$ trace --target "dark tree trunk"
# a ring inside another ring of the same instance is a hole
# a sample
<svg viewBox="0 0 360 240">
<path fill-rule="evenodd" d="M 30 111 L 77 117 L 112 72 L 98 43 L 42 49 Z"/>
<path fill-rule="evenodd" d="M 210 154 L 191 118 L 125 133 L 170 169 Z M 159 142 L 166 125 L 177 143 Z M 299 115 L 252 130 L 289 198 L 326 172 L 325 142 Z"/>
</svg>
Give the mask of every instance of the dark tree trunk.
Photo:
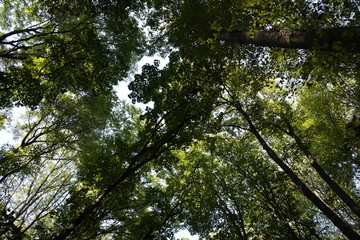
<svg viewBox="0 0 360 240">
<path fill-rule="evenodd" d="M 328 185 L 337 195 L 360 219 L 360 206 L 341 188 L 326 172 L 316 160 L 309 150 L 305 145 L 300 138 L 295 132 L 293 128 L 288 121 L 286 121 L 289 131 L 286 133 L 290 136 L 293 137 L 297 144 L 299 148 L 311 162 L 311 165 L 321 177 Z"/>
<path fill-rule="evenodd" d="M 305 197 L 309 199 L 323 214 L 327 216 L 332 223 L 347 237 L 350 239 L 356 239 L 360 240 L 360 235 L 355 231 L 345 222 L 331 209 L 319 198 L 315 195 L 297 175 L 293 172 L 291 168 L 287 166 L 285 162 L 281 160 L 278 156 L 262 137 L 255 126 L 254 126 L 250 117 L 243 109 L 239 102 L 234 105 L 239 112 L 245 119 L 249 126 L 249 130 L 253 133 L 263 148 L 271 159 L 288 175 L 294 184 L 295 184 Z"/>
<path fill-rule="evenodd" d="M 259 46 L 284 48 L 301 49 L 318 50 L 336 52 L 346 51 L 360 53 L 360 27 L 340 27 L 342 28 L 318 29 L 294 30 L 280 30 L 258 31 L 251 32 L 231 31 L 221 31 L 219 37 L 220 40 L 230 41 L 242 44 L 251 44 Z"/>
</svg>

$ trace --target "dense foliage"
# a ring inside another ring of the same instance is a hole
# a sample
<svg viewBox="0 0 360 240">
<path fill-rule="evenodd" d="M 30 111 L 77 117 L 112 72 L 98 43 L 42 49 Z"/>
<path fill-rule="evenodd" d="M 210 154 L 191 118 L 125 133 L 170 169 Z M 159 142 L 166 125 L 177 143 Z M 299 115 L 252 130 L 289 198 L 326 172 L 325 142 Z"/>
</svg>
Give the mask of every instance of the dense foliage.
<svg viewBox="0 0 360 240">
<path fill-rule="evenodd" d="M 86 0 L 67 1 L 5 0 L 0 2 L 0 128 L 13 131 L 17 143 L 2 145 L 0 151 L 0 239 L 175 239 L 174 234 L 182 228 L 205 239 L 360 239 L 360 195 L 359 191 L 360 139 L 360 4 L 356 0 L 293 1 L 243 0 L 128 1 Z M 169 60 L 163 69 L 158 60 L 143 66 L 141 72 L 133 76 L 136 63 L 143 55 L 161 54 Z M 117 99 L 113 87 L 120 81 L 129 80 L 130 97 L 133 103 Z M 20 108 L 26 110 L 21 119 L 16 119 L 10 114 Z M 132 105 L 137 102 L 149 104 L 144 111 Z"/>
</svg>

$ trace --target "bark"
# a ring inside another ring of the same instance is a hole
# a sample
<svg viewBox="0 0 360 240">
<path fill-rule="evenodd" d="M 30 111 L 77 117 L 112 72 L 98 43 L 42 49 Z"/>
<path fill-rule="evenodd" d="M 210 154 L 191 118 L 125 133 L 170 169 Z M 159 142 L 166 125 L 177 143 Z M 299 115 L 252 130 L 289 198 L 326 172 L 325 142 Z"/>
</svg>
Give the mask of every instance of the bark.
<svg viewBox="0 0 360 240">
<path fill-rule="evenodd" d="M 337 195 L 360 219 L 360 207 L 342 188 L 333 180 L 331 176 L 326 173 L 326 172 L 316 160 L 316 159 L 302 141 L 299 136 L 295 133 L 293 128 L 287 120 L 287 125 L 289 130 L 287 134 L 294 138 L 299 148 L 306 156 L 310 161 L 312 166 L 321 177 L 328 185 Z"/>
<path fill-rule="evenodd" d="M 360 235 L 355 231 L 345 222 L 308 188 L 304 182 L 293 172 L 291 168 L 287 166 L 285 162 L 281 160 L 278 156 L 262 137 L 255 126 L 253 124 L 251 119 L 247 113 L 243 109 L 239 102 L 235 106 L 239 112 L 245 119 L 249 126 L 251 132 L 253 133 L 268 155 L 290 178 L 294 184 L 295 184 L 305 197 L 309 199 L 324 215 L 328 217 L 331 222 L 347 237 L 350 239 L 360 239 Z"/>
<path fill-rule="evenodd" d="M 242 44 L 252 44 L 257 46 L 286 48 L 297 49 L 322 50 L 323 51 L 338 52 L 345 51 L 359 53 L 360 51 L 360 27 L 339 27 L 341 28 L 319 29 L 291 30 L 284 30 L 256 31 L 251 32 L 231 31 L 221 31 L 219 37 L 220 40 L 230 41 Z"/>
</svg>

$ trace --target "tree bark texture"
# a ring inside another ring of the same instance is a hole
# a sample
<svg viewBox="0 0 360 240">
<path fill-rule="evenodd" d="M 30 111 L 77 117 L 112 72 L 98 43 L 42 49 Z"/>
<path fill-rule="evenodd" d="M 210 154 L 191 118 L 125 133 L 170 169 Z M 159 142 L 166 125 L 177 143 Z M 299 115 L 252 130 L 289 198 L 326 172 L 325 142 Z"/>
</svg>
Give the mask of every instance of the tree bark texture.
<svg viewBox="0 0 360 240">
<path fill-rule="evenodd" d="M 266 31 L 250 31 L 246 32 L 238 31 L 221 31 L 219 37 L 220 40 L 230 41 L 241 44 L 252 44 L 257 46 L 272 47 L 299 49 L 319 50 L 333 52 L 339 52 L 344 51 L 358 53 L 360 52 L 360 27 L 339 27 L 341 28 L 317 29 L 293 30 L 277 30 L 277 29 Z"/>
</svg>

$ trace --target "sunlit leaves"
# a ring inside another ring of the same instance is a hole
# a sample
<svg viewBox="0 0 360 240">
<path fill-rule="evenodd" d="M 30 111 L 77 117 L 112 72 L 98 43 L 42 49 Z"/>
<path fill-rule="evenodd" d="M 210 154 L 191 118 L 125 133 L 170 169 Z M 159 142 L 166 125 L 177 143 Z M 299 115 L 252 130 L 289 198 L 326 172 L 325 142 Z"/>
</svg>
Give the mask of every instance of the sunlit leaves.
<svg viewBox="0 0 360 240">
<path fill-rule="evenodd" d="M 131 4 L 131 9 L 124 5 L 111 6 L 111 4 L 99 3 L 102 9 L 96 9 L 95 3 L 86 2 L 81 3 L 73 3 L 68 5 L 64 3 L 58 5 L 48 2 L 36 2 L 15 1 L 12 5 L 7 1 L 1 6 L 8 9 L 6 17 L 15 21 L 19 21 L 18 11 L 24 12 L 28 8 L 33 9 L 28 11 L 29 17 L 19 26 L 13 23 L 13 29 L 7 29 L 0 38 L 0 56 L 3 60 L 1 66 L 1 76 L 2 80 L 0 86 L 2 103 L 0 107 L 8 107 L 15 103 L 18 105 L 34 107 L 38 106 L 41 100 L 53 101 L 58 95 L 68 91 L 77 94 L 107 94 L 118 81 L 125 77 L 133 62 L 141 51 L 142 33 L 137 27 L 137 23 L 133 16 L 130 16 L 130 10 L 140 10 L 140 4 Z M 115 21 L 114 15 L 120 14 L 124 18 L 120 21 Z"/>
<path fill-rule="evenodd" d="M 329 174 L 356 200 L 359 158 L 359 61 L 357 55 L 342 50 L 336 42 L 333 47 L 338 53 L 246 46 L 219 41 L 219 31 L 250 31 L 250 35 L 259 29 L 278 33 L 280 29 L 314 29 L 358 25 L 359 10 L 356 1 L 272 1 L 262 0 L 231 1 L 101 1 L 20 1 L 3 1 L 1 6 L 0 67 L 0 109 L 14 106 L 31 106 L 24 121 L 17 126 L 18 145 L 2 146 L 0 172 L 4 190 L 1 196 L 2 225 L 0 231 L 14 238 L 21 235 L 44 239 L 55 237 L 60 233 L 72 239 L 170 239 L 178 228 L 184 227 L 208 239 L 338 239 L 342 235 L 294 186 L 283 170 L 278 167 L 257 140 L 259 134 L 285 164 L 291 168 L 323 201 L 353 226 L 359 222 L 316 173 L 304 149 L 309 150 Z M 142 113 L 134 107 L 114 100 L 111 87 L 126 76 L 133 63 L 145 52 L 152 53 L 158 50 L 169 57 L 169 63 L 162 70 L 158 61 L 145 65 L 129 85 L 133 102 L 154 103 Z M 148 43 L 139 27 L 138 18 L 144 21 Z M 5 111 L 1 116 L 0 127 L 4 126 L 9 119 Z M 250 121 L 238 109 L 243 106 Z M 304 144 L 300 147 L 294 133 Z"/>
</svg>

